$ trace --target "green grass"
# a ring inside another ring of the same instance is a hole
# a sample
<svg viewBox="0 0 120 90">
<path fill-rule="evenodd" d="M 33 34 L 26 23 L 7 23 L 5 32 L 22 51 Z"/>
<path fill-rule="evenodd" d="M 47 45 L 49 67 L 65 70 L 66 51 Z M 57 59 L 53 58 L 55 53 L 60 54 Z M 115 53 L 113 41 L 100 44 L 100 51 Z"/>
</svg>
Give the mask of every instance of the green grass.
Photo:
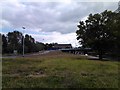
<svg viewBox="0 0 120 90">
<path fill-rule="evenodd" d="M 12 59 L 8 58 L 2 60 L 3 65 L 3 69 L 2 86 L 4 88 L 72 88 L 70 87 L 75 88 L 119 88 L 119 84 L 118 86 L 119 80 L 119 71 L 118 67 L 120 64 L 120 62 L 114 61 L 107 61 L 91 60 L 87 60 L 86 57 L 78 56 L 79 55 L 64 54 L 60 54 L 60 56 L 58 52 L 58 55 L 51 55 L 41 56 L 29 58 L 16 58 Z"/>
</svg>

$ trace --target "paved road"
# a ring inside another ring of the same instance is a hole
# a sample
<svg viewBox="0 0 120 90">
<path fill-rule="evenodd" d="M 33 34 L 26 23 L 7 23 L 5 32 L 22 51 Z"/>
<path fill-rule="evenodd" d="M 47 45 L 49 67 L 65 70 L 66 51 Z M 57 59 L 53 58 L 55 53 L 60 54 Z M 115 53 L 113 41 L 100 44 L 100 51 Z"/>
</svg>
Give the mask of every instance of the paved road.
<svg viewBox="0 0 120 90">
<path fill-rule="evenodd" d="M 33 54 L 25 54 L 24 57 L 37 56 L 37 55 L 43 55 L 43 54 L 46 54 L 49 53 L 55 50 L 40 51 L 36 53 L 33 53 Z M 18 58 L 18 57 L 23 57 L 22 55 L 18 55 L 18 56 L 3 56 L 3 57 L 0 57 L 0 58 Z M 96 60 L 99 59 L 99 57 L 91 56 L 90 55 L 83 55 L 83 56 L 87 56 L 88 57 L 88 59 L 96 59 Z M 81 55 L 82 56 L 82 55 Z"/>
<path fill-rule="evenodd" d="M 24 57 L 26 57 L 38 55 L 46 54 L 52 51 L 39 51 L 41 52 L 30 54 L 25 54 Z M 19 55 L 17 56 L 4 56 L 0 57 L 1 58 L 14 58 L 23 57 L 23 55 Z"/>
<path fill-rule="evenodd" d="M 88 59 L 95 59 L 93 60 L 99 59 L 99 57 L 93 56 L 88 55 Z"/>
</svg>

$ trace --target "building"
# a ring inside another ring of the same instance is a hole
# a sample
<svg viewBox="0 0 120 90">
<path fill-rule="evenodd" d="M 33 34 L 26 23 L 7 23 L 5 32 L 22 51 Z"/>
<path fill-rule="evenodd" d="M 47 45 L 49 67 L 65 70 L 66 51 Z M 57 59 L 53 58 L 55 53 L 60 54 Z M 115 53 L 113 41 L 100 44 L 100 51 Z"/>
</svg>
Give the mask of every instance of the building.
<svg viewBox="0 0 120 90">
<path fill-rule="evenodd" d="M 55 49 L 65 49 L 72 48 L 72 45 L 70 44 L 56 44 L 52 47 Z"/>
</svg>

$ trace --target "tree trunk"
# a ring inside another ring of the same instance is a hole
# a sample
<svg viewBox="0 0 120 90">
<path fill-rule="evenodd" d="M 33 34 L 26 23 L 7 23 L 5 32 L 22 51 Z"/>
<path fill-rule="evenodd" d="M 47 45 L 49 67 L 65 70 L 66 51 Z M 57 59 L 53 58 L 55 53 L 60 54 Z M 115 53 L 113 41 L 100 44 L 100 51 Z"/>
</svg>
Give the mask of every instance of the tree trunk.
<svg viewBox="0 0 120 90">
<path fill-rule="evenodd" d="M 102 51 L 99 51 L 99 60 L 102 60 L 103 59 L 102 54 L 103 54 Z"/>
</svg>

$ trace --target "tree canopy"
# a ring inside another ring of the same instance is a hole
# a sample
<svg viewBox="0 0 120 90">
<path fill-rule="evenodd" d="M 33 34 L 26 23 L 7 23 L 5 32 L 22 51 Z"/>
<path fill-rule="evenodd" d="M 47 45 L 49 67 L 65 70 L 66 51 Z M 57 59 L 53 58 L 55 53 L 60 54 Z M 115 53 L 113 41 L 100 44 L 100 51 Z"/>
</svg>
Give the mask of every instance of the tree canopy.
<svg viewBox="0 0 120 90">
<path fill-rule="evenodd" d="M 104 12 L 95 14 L 93 16 L 91 13 L 88 17 L 88 18 L 85 22 L 81 21 L 80 21 L 78 26 L 76 27 L 80 28 L 76 31 L 77 36 L 77 40 L 79 40 L 79 41 L 82 45 L 82 47 L 87 47 L 91 48 L 96 51 L 99 55 L 99 59 L 102 59 L 102 55 L 106 52 L 109 52 L 117 47 L 117 50 L 120 44 L 119 39 L 120 41 L 120 29 L 119 31 L 120 25 L 120 13 L 117 13 L 110 11 L 105 10 Z"/>
<path fill-rule="evenodd" d="M 23 49 L 23 38 L 24 40 L 24 45 L 25 53 L 37 52 L 41 50 L 44 50 L 45 49 L 45 45 L 42 43 L 36 42 L 34 38 L 31 36 L 27 34 L 26 34 L 24 38 L 23 35 L 21 32 L 17 31 L 12 31 L 14 32 L 8 32 L 8 34 L 4 35 L 3 33 L 2 36 L 2 53 L 13 53 L 14 50 L 17 50 L 19 52 L 17 53 L 22 53 Z"/>
</svg>

